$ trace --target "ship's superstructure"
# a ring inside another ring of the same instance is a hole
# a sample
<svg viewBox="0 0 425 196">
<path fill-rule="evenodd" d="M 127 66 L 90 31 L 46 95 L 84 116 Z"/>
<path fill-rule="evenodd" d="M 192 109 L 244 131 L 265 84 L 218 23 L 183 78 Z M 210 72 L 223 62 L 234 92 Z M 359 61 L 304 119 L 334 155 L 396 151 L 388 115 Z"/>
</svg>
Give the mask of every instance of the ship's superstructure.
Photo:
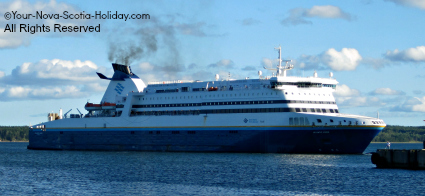
<svg viewBox="0 0 425 196">
<path fill-rule="evenodd" d="M 101 150 L 179 151 L 216 152 L 271 152 L 294 153 L 362 153 L 373 138 L 385 127 L 385 123 L 380 119 L 362 116 L 342 114 L 338 110 L 333 93 L 336 89 L 337 82 L 331 72 L 328 78 L 318 78 L 316 71 L 312 77 L 291 77 L 286 75 L 286 71 L 293 68 L 289 60 L 282 60 L 279 46 L 279 64 L 275 69 L 273 76 L 263 77 L 260 70 L 258 79 L 250 79 L 234 80 L 229 78 L 222 80 L 216 75 L 216 81 L 174 81 L 152 82 L 147 85 L 125 65 L 113 64 L 114 75 L 111 79 L 98 72 L 99 78 L 111 81 L 100 103 L 87 103 L 85 107 L 88 113 L 81 118 L 68 118 L 60 119 L 50 117 L 50 121 L 36 126 L 30 129 L 30 138 L 29 149 Z"/>
</svg>

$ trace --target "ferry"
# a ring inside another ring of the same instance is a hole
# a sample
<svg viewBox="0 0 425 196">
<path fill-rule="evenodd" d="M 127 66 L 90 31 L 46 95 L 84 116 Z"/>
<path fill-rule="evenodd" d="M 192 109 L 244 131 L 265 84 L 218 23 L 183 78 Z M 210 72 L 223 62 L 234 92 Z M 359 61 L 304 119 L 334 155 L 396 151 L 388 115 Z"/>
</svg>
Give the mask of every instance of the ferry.
<svg viewBox="0 0 425 196">
<path fill-rule="evenodd" d="M 263 76 L 260 70 L 256 79 L 220 79 L 217 74 L 214 81 L 184 80 L 153 82 L 146 84 L 132 72 L 130 66 L 112 63 L 114 73 L 111 78 L 97 72 L 100 79 L 109 80 L 109 84 L 100 103 L 85 103 L 87 114 L 63 115 L 62 111 L 48 114 L 48 121 L 30 127 L 28 149 L 57 150 L 100 150 L 125 151 L 205 152 L 283 153 L 340 154 L 358 154 L 363 152 L 372 140 L 386 125 L 382 119 L 370 117 L 340 113 L 333 94 L 338 83 L 331 72 L 327 78 L 320 78 L 315 71 L 312 77 L 301 77 L 287 76 L 286 72 L 292 69 L 291 60 L 281 60 L 281 47 L 278 47 L 278 65 L 274 68 L 265 68 L 273 71 L 272 76 Z"/>
</svg>

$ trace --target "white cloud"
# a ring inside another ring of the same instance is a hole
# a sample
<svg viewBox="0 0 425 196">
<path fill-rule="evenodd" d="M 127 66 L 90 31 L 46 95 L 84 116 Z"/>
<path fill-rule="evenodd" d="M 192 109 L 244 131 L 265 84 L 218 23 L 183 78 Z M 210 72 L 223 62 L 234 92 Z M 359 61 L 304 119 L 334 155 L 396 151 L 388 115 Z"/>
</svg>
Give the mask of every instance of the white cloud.
<svg viewBox="0 0 425 196">
<path fill-rule="evenodd" d="M 3 93 L 7 94 L 8 97 L 13 98 L 21 98 L 26 97 L 31 90 L 32 89 L 22 87 L 20 86 L 16 87 L 13 87 L 8 89 L 3 92 Z"/>
<path fill-rule="evenodd" d="M 0 97 L 2 101 L 9 101 L 32 100 L 50 99 L 67 98 L 79 98 L 87 96 L 91 93 L 87 92 L 82 92 L 78 87 L 74 86 L 52 87 L 54 86 L 48 87 L 36 87 L 12 86 L 14 87 L 6 88 L 4 91 L 0 92 Z"/>
<path fill-rule="evenodd" d="M 96 72 L 101 72 L 105 73 L 106 68 L 97 66 L 96 64 L 90 61 L 79 61 L 81 60 L 70 61 L 57 59 L 49 60 L 45 59 L 35 63 L 26 62 L 12 70 L 12 74 L 7 74 L 0 72 L 4 75 L 0 78 L 0 100 L 5 101 L 36 99 L 79 98 L 98 93 L 104 92 L 106 85 L 96 74 Z"/>
<path fill-rule="evenodd" d="M 90 61 L 81 61 L 79 60 L 71 61 L 56 59 L 51 60 L 43 59 L 38 62 L 34 63 L 26 62 L 12 70 L 12 74 L 0 78 L 0 83 L 10 84 L 33 85 L 38 85 L 43 84 L 48 85 L 52 82 L 68 82 L 72 81 L 78 83 L 88 82 L 93 81 L 98 79 L 97 75 L 94 72 L 105 71 L 104 67 L 99 67 Z"/>
<path fill-rule="evenodd" d="M 346 85 L 344 84 L 342 85 L 337 85 L 336 92 L 334 94 L 335 96 L 342 97 L 346 97 L 359 96 L 360 94 L 360 92 L 356 89 L 352 89 Z"/>
<path fill-rule="evenodd" d="M 334 49 L 335 48 L 331 48 L 321 54 L 317 55 L 302 55 L 296 60 L 295 65 L 301 68 L 306 69 L 331 69 L 337 71 L 350 71 L 355 70 L 361 61 L 362 57 L 356 49 L 352 48 L 343 48 L 340 52 Z"/>
<path fill-rule="evenodd" d="M 311 24 L 312 24 L 312 22 L 305 19 L 308 18 L 316 17 L 321 18 L 329 18 L 333 19 L 337 18 L 344 19 L 350 21 L 352 17 L 351 15 L 343 11 L 338 7 L 330 5 L 326 5 L 322 6 L 314 6 L 310 9 L 298 8 L 291 9 L 289 12 L 289 16 L 280 22 L 282 23 L 280 24 L 287 25 Z"/>
<path fill-rule="evenodd" d="M 307 9 L 305 13 L 306 16 L 309 17 L 331 18 L 340 18 L 348 20 L 351 20 L 351 15 L 344 12 L 338 7 L 330 5 L 326 5 L 324 6 L 314 6 L 310 9 Z"/>
<path fill-rule="evenodd" d="M 328 66 L 332 69 L 337 71 L 341 71 L 345 70 L 348 71 L 355 70 L 357 66 L 362 59 L 361 55 L 359 53 L 356 49 L 352 48 L 343 48 L 340 53 L 333 48 L 332 48 L 328 50 L 322 55 L 322 62 Z"/>
<path fill-rule="evenodd" d="M 373 107 L 386 105 L 378 98 L 376 97 L 336 97 L 336 101 L 338 104 L 338 106 L 347 107 Z"/>
<path fill-rule="evenodd" d="M 390 1 L 394 3 L 406 6 L 410 6 L 417 7 L 421 9 L 425 9 L 425 1 L 423 0 L 384 0 L 386 1 Z"/>
<path fill-rule="evenodd" d="M 379 98 L 375 97 L 373 97 L 361 96 L 361 93 L 356 89 L 352 89 L 346 85 L 338 85 L 337 88 L 336 92 L 334 93 L 336 101 L 339 107 L 364 107 L 377 106 L 381 106 L 386 105 Z"/>
<path fill-rule="evenodd" d="M 411 98 L 407 100 L 402 104 L 391 108 L 391 111 L 395 111 L 412 112 L 425 112 L 425 96 L 421 98 L 415 97 Z"/>
<path fill-rule="evenodd" d="M 425 62 L 425 46 L 418 46 L 415 48 L 411 48 L 401 51 L 400 52 L 397 48 L 393 51 L 387 51 L 385 55 L 386 58 L 393 61 L 398 61 L 417 62 Z"/>
<path fill-rule="evenodd" d="M 388 88 L 378 88 L 368 94 L 375 95 L 404 95 L 405 93 L 401 91 L 395 90 Z"/>
</svg>

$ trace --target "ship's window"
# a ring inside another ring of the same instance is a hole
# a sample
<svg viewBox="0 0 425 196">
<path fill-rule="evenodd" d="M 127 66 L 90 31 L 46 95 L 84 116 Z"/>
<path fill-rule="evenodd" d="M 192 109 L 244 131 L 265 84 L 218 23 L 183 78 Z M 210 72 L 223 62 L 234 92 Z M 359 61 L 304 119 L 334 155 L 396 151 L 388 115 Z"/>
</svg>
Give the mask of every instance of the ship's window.
<svg viewBox="0 0 425 196">
<path fill-rule="evenodd" d="M 342 123 L 343 122 L 339 121 L 339 125 L 342 125 Z"/>
<path fill-rule="evenodd" d="M 316 112 L 319 113 L 321 113 L 321 110 L 318 108 L 316 108 Z"/>
<path fill-rule="evenodd" d="M 293 118 L 289 118 L 289 125 L 293 125 Z"/>
<path fill-rule="evenodd" d="M 310 112 L 315 112 L 315 109 L 313 108 L 309 109 L 312 111 Z"/>
<path fill-rule="evenodd" d="M 300 112 L 300 108 L 295 108 L 296 112 Z"/>
<path fill-rule="evenodd" d="M 322 120 L 321 119 L 317 119 L 318 124 L 319 123 L 322 123 Z"/>
<path fill-rule="evenodd" d="M 305 125 L 309 125 L 309 121 L 308 118 L 305 118 Z"/>
<path fill-rule="evenodd" d="M 306 108 L 302 108 L 303 113 L 304 112 L 307 112 L 307 109 Z"/>
<path fill-rule="evenodd" d="M 335 113 L 339 113 L 338 109 L 335 109 Z"/>
<path fill-rule="evenodd" d="M 287 92 L 284 93 L 287 95 Z"/>
<path fill-rule="evenodd" d="M 346 120 L 343 121 L 346 122 Z"/>
<path fill-rule="evenodd" d="M 302 117 L 300 117 L 299 121 L 300 119 L 300 125 L 304 125 L 304 118 Z"/>
<path fill-rule="evenodd" d="M 299 125 L 299 118 L 294 118 L 294 125 Z"/>
<path fill-rule="evenodd" d="M 363 121 L 362 124 L 365 124 L 365 121 Z"/>
<path fill-rule="evenodd" d="M 325 113 L 326 113 L 326 109 L 322 109 L 322 112 Z"/>
<path fill-rule="evenodd" d="M 334 113 L 334 110 L 333 109 L 329 109 L 330 112 L 333 113 Z"/>
<path fill-rule="evenodd" d="M 334 122 L 333 119 L 330 119 L 330 122 Z"/>
</svg>

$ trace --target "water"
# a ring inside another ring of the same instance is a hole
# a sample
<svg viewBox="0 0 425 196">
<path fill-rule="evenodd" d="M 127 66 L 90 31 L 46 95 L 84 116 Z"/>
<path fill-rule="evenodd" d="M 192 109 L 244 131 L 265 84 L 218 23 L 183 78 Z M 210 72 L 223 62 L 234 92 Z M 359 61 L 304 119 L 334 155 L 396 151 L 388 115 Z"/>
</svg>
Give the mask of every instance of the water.
<svg viewBox="0 0 425 196">
<path fill-rule="evenodd" d="M 139 152 L 57 151 L 26 150 L 27 143 L 4 143 L 0 144 L 0 195 L 7 195 L 123 195 L 422 195 L 425 187 L 425 171 L 417 171 L 398 169 L 376 169 L 370 159 L 372 155 L 314 155 L 292 154 L 251 154 L 221 153 L 173 153 Z M 392 149 L 421 149 L 423 144 L 399 143 L 392 143 Z M 373 143 L 364 152 L 374 152 L 378 148 L 384 148 L 386 143 Z"/>
</svg>

